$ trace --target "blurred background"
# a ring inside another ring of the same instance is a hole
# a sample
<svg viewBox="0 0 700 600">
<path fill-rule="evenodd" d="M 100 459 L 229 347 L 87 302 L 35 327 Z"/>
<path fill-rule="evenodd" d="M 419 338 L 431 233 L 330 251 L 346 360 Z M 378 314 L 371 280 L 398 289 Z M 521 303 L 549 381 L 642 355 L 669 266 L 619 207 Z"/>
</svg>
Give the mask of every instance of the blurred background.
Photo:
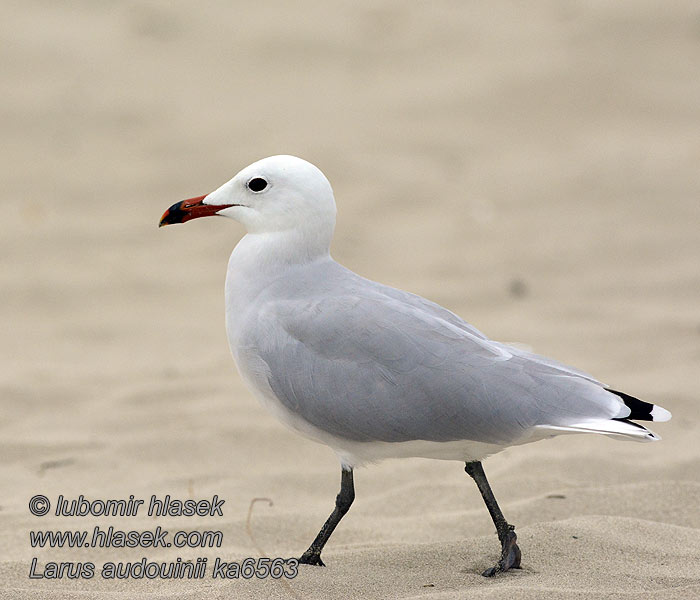
<svg viewBox="0 0 700 600">
<path fill-rule="evenodd" d="M 658 445 L 619 444 L 593 437 L 567 438 L 506 451 L 485 465 L 509 519 L 551 538 L 547 525 L 583 513 L 696 527 L 699 466 L 697 392 L 700 345 L 700 8 L 696 2 L 402 2 L 389 0 L 352 2 L 14 2 L 5 0 L 0 28 L 0 122 L 2 133 L 0 271 L 4 319 L 0 349 L 2 492 L 3 568 L 13 591 L 27 585 L 28 528 L 35 524 L 25 505 L 33 493 L 126 497 L 129 493 L 227 497 L 226 553 L 242 557 L 256 552 L 243 527 L 250 498 L 269 495 L 275 507 L 258 509 L 258 540 L 272 557 L 304 550 L 327 515 L 337 490 L 337 463 L 331 451 L 295 436 L 262 410 L 242 386 L 229 355 L 223 324 L 223 287 L 227 258 L 244 230 L 226 219 L 208 219 L 158 230 L 158 218 L 172 202 L 210 192 L 252 161 L 273 154 L 297 154 L 321 167 L 334 187 L 339 212 L 333 256 L 360 274 L 429 297 L 454 311 L 495 339 L 522 343 L 673 411 L 675 420 L 654 428 L 666 439 Z M 416 460 L 379 465 L 357 473 L 358 503 L 326 549 L 338 568 L 331 583 L 316 572 L 294 582 L 312 597 L 352 581 L 366 597 L 417 594 L 427 582 L 413 580 L 427 543 L 445 560 L 429 569 L 462 593 L 465 579 L 479 591 L 477 573 L 495 540 L 485 509 L 458 465 Z M 523 564 L 535 565 L 530 581 L 565 590 L 533 534 Z M 356 582 L 351 568 L 376 568 L 376 546 L 395 543 L 385 565 Z M 110 588 L 96 581 L 34 584 L 45 591 Z M 274 582 L 248 583 L 247 594 L 276 595 Z M 688 585 L 688 574 L 674 580 L 672 557 L 662 586 Z M 627 592 L 654 589 L 648 578 L 625 582 Z M 582 567 L 577 585 L 595 590 L 590 571 Z M 567 500 L 552 508 L 547 493 L 564 489 Z M 156 586 L 165 595 L 185 593 L 167 581 Z M 483 546 L 470 545 L 469 536 L 485 536 Z M 619 568 L 607 560 L 595 569 Z"/>
</svg>

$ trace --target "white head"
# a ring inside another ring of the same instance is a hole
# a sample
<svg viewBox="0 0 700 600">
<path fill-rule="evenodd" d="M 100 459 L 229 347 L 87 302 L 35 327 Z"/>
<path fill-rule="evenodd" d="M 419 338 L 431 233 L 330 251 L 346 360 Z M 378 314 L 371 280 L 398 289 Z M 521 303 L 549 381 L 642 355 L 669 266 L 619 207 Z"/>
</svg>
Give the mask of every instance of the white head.
<svg viewBox="0 0 700 600">
<path fill-rule="evenodd" d="M 295 232 L 315 237 L 328 238 L 329 244 L 335 224 L 336 208 L 331 184 L 319 169 L 305 160 L 291 156 L 281 155 L 262 159 L 246 167 L 226 183 L 210 194 L 174 204 L 163 215 L 160 226 L 179 223 L 203 216 L 219 215 L 231 218 L 239 222 L 251 233 Z"/>
</svg>

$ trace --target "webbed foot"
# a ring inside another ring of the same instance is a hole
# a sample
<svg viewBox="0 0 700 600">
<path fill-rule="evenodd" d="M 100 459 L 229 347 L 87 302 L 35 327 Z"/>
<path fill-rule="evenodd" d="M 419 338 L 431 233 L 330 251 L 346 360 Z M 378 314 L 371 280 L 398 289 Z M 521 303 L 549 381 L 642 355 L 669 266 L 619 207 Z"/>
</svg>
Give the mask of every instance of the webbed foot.
<svg viewBox="0 0 700 600">
<path fill-rule="evenodd" d="M 513 569 L 519 569 L 521 561 L 521 552 L 516 542 L 517 538 L 513 527 L 511 524 L 502 541 L 502 549 L 501 558 L 495 566 L 485 570 L 482 574 L 485 577 L 491 577 L 500 572 L 504 572 Z"/>
</svg>

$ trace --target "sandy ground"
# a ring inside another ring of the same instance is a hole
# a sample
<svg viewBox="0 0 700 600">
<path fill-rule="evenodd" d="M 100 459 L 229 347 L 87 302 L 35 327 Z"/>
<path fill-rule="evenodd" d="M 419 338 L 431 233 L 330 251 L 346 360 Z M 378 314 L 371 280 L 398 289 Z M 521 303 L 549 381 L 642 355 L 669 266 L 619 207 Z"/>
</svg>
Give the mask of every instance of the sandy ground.
<svg viewBox="0 0 700 600">
<path fill-rule="evenodd" d="M 696 598 L 700 596 L 700 456 L 697 382 L 700 356 L 700 12 L 695 2 L 563 2 L 493 3 L 361 1 L 352 3 L 104 2 L 4 2 L 0 24 L 2 200 L 0 248 L 2 303 L 0 465 L 0 599 L 111 598 Z M 324 551 L 327 569 L 305 568 L 293 581 L 31 580 L 29 562 L 169 560 L 290 556 L 304 550 L 331 509 L 340 473 L 333 453 L 286 430 L 245 391 L 229 357 L 223 325 L 223 281 L 228 254 L 244 231 L 231 222 L 213 218 L 159 230 L 158 217 L 174 201 L 209 192 L 253 160 L 279 152 L 300 155 L 322 167 L 334 185 L 340 212 L 333 256 L 363 275 L 424 295 L 449 307 L 496 339 L 518 342 L 593 373 L 613 386 L 670 408 L 675 419 L 654 428 L 665 440 L 654 444 L 626 444 L 592 436 L 568 437 L 507 450 L 484 464 L 507 518 L 518 526 L 524 569 L 488 581 L 478 574 L 497 557 L 497 538 L 477 491 L 458 463 L 417 460 L 388 462 L 356 471 L 357 501 Z M 28 499 L 39 492 L 52 499 L 148 497 L 225 498 L 224 517 L 40 518 L 28 513 Z M 222 530 L 223 545 L 212 549 L 33 549 L 28 534 L 36 528 L 90 530 L 95 527 Z M 258 496 L 274 504 L 256 503 L 247 532 L 248 505 Z"/>
</svg>

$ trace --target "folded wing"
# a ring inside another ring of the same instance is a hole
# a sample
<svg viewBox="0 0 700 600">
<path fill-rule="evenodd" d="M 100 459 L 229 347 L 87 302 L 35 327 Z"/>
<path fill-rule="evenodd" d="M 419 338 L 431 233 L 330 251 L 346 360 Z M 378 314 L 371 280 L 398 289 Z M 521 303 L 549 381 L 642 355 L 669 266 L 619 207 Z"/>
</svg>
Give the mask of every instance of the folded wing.
<svg viewBox="0 0 700 600">
<path fill-rule="evenodd" d="M 363 289 L 357 292 L 267 301 L 254 313 L 259 322 L 247 330 L 266 333 L 248 337 L 241 345 L 266 366 L 264 370 L 274 394 L 288 408 L 314 426 L 342 438 L 358 441 L 471 440 L 507 445 L 528 436 L 537 427 L 552 427 L 552 433 L 574 425 L 625 418 L 631 410 L 616 396 L 591 377 L 553 361 L 491 341 L 453 315 L 447 318 L 434 309 L 431 302 L 424 306 L 413 297 L 406 300 L 378 289 Z"/>
</svg>

